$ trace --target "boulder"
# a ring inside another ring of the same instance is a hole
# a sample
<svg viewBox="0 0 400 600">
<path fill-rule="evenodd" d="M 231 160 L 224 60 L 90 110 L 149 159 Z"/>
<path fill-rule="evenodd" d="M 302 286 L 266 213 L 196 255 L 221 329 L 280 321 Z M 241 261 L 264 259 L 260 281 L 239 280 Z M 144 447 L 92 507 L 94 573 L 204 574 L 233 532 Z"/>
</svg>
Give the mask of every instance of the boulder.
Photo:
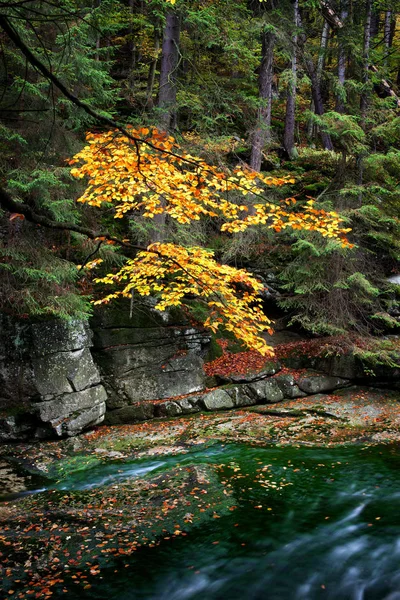
<svg viewBox="0 0 400 600">
<path fill-rule="evenodd" d="M 251 395 L 245 385 L 239 385 L 231 388 L 226 388 L 226 391 L 232 399 L 235 407 L 249 406 L 256 404 L 256 400 L 254 396 Z"/>
<path fill-rule="evenodd" d="M 291 399 L 302 397 L 307 395 L 304 391 L 300 390 L 300 389 L 296 383 L 294 376 L 291 374 L 278 375 L 278 376 L 274 378 L 282 392 L 284 396 L 284 398 Z"/>
<path fill-rule="evenodd" d="M 174 417 L 182 414 L 183 411 L 181 406 L 177 402 L 171 401 L 163 402 L 155 405 L 155 416 L 160 417 Z"/>
<path fill-rule="evenodd" d="M 19 415 L 6 415 L 0 416 L 0 442 L 17 441 L 28 439 L 34 435 L 37 423 L 35 419 L 30 414 L 23 414 Z"/>
<path fill-rule="evenodd" d="M 211 411 L 216 410 L 222 410 L 227 409 L 234 408 L 235 405 L 233 400 L 226 390 L 220 389 L 216 389 L 204 395 L 202 399 L 202 403 L 205 409 Z"/>
<path fill-rule="evenodd" d="M 74 436 L 76 435 L 85 429 L 100 424 L 104 419 L 106 408 L 105 402 L 102 402 L 85 410 L 77 411 L 74 414 L 62 419 L 51 421 L 51 425 L 54 431 L 61 437 L 65 435 L 70 436 Z"/>
<path fill-rule="evenodd" d="M 188 394 L 205 389 L 205 375 L 203 369 L 202 355 L 210 339 L 209 334 L 193 328 L 182 311 L 175 310 L 170 313 L 161 313 L 150 306 L 138 306 L 134 307 L 131 319 L 129 302 L 121 302 L 114 306 L 98 312 L 92 322 L 94 330 L 94 359 L 100 370 L 108 395 L 107 408 L 112 410 L 141 401 L 169 398 Z"/>
<path fill-rule="evenodd" d="M 310 372 L 297 379 L 297 384 L 300 389 L 307 394 L 311 395 L 335 390 L 349 385 L 349 380 L 338 377 L 326 375 L 316 372 Z"/>
<path fill-rule="evenodd" d="M 3 420 L 2 435 L 3 439 L 23 440 L 32 437 L 69 436 L 78 434 L 84 429 L 102 421 L 105 411 L 106 391 L 100 383 L 100 374 L 93 361 L 89 348 L 92 341 L 92 334 L 86 321 L 73 320 L 69 321 L 56 320 L 34 323 L 4 317 L 0 315 L 1 334 L 0 353 L 0 408 L 5 416 Z"/>
<path fill-rule="evenodd" d="M 270 379 L 268 380 L 264 380 L 248 384 L 246 386 L 250 393 L 255 398 L 256 402 L 261 404 L 266 403 L 274 403 L 282 401 L 284 399 L 284 395 L 278 384 L 278 382 L 274 379 Z"/>
<path fill-rule="evenodd" d="M 200 402 L 200 396 L 193 396 L 188 398 L 184 398 L 176 401 L 177 405 L 182 409 L 182 414 L 190 414 L 198 412 L 201 410 Z"/>
<path fill-rule="evenodd" d="M 110 403 L 121 402 L 121 398 L 125 398 L 125 404 L 129 404 L 150 399 L 160 399 L 178 396 L 204 390 L 204 381 L 203 362 L 200 356 L 189 354 L 188 355 L 167 359 L 160 365 L 160 361 L 152 363 L 149 361 L 148 365 L 139 369 L 128 370 L 125 374 L 112 373 L 108 370 L 106 380 L 110 387 L 118 386 L 119 390 L 117 401 L 111 394 Z M 111 368 L 112 364 L 110 362 L 107 369 Z"/>
</svg>

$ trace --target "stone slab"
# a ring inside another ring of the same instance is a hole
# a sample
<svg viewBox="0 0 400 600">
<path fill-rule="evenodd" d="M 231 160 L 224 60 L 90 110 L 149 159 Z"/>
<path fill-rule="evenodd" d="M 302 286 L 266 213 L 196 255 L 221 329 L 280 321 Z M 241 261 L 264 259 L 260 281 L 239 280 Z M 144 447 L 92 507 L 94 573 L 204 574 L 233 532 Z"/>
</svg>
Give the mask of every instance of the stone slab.
<svg viewBox="0 0 400 600">
<path fill-rule="evenodd" d="M 41 402 L 34 405 L 34 406 L 42 421 L 46 422 L 56 420 L 62 418 L 67 417 L 75 412 L 84 409 L 88 409 L 100 404 L 106 402 L 107 396 L 105 389 L 101 384 L 96 386 L 79 392 L 66 394 L 50 401 Z"/>
</svg>

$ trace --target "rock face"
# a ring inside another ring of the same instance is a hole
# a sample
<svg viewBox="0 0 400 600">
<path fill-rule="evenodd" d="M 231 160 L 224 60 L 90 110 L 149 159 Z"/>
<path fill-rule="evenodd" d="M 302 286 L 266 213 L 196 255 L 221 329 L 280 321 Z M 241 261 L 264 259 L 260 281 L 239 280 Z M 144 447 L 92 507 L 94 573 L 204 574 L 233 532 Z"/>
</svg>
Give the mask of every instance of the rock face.
<svg viewBox="0 0 400 600">
<path fill-rule="evenodd" d="M 131 317 L 129 302 L 101 311 L 92 321 L 93 332 L 88 322 L 57 320 L 37 323 L 21 322 L 0 314 L 0 441 L 20 440 L 36 437 L 72 436 L 103 421 L 106 410 L 110 411 L 106 422 L 115 423 L 145 420 L 154 416 L 154 409 L 147 404 L 141 408 L 138 404 L 146 400 L 154 400 L 183 395 L 203 390 L 205 386 L 202 354 L 211 339 L 207 335 L 193 328 L 182 312 L 160 313 L 150 303 L 135 308 Z M 164 416 L 197 411 L 201 408 L 184 399 L 181 405 L 174 402 L 160 409 Z"/>
<path fill-rule="evenodd" d="M 94 363 L 89 349 L 92 342 L 92 334 L 87 323 L 80 321 L 52 321 L 27 325 L 12 321 L 3 315 L 2 320 L 3 346 L 0 367 L 2 388 L 1 407 L 3 415 L 0 419 L 0 440 L 17 440 L 29 437 L 72 436 L 87 428 L 103 421 L 106 407 L 106 392 L 100 381 L 100 374 Z"/>
<path fill-rule="evenodd" d="M 205 386 L 202 355 L 210 340 L 208 335 L 192 327 L 181 312 L 162 313 L 154 309 L 151 305 L 135 307 L 130 316 L 129 303 L 105 309 L 93 319 L 94 341 L 93 355 L 96 363 L 99 367 L 108 394 L 107 408 L 110 412 L 145 400 L 167 398 L 191 393 L 203 390 Z"/>
<path fill-rule="evenodd" d="M 136 308 L 131 316 L 129 303 L 123 303 L 99 312 L 92 322 L 57 320 L 37 323 L 21 322 L 0 314 L 0 441 L 21 440 L 36 437 L 72 436 L 103 421 L 106 409 L 109 413 L 107 419 L 109 424 L 144 420 L 154 416 L 154 407 L 148 404 L 140 406 L 140 402 L 178 396 L 203 390 L 205 386 L 202 355 L 210 340 L 209 336 L 192 327 L 182 312 L 161 313 L 153 308 L 151 302 Z M 171 401 L 169 406 L 160 408 L 160 417 L 198 411 L 200 407 L 183 398 L 181 404 Z"/>
</svg>

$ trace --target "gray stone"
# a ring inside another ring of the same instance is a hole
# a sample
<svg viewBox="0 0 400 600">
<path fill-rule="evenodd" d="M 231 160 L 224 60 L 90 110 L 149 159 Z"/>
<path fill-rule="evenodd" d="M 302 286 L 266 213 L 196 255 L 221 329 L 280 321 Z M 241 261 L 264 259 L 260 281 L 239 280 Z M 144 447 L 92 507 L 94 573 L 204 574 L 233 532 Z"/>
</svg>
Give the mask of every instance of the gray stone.
<svg viewBox="0 0 400 600">
<path fill-rule="evenodd" d="M 66 394 L 53 400 L 38 403 L 34 405 L 42 421 L 54 421 L 62 418 L 67 417 L 75 412 L 84 409 L 89 409 L 100 404 L 105 403 L 107 396 L 103 385 L 100 385 L 78 392 Z"/>
<path fill-rule="evenodd" d="M 105 422 L 106 424 L 111 425 L 126 424 L 139 422 L 151 419 L 154 415 L 155 406 L 151 403 L 144 403 L 140 404 L 128 406 L 106 413 Z"/>
<path fill-rule="evenodd" d="M 61 437 L 65 435 L 70 436 L 75 436 L 83 430 L 90 427 L 100 424 L 104 419 L 106 408 L 105 401 L 86 410 L 79 411 L 68 418 L 60 420 L 60 419 L 52 421 L 50 423 L 54 431 Z"/>
<path fill-rule="evenodd" d="M 0 417 L 0 441 L 2 442 L 23 440 L 29 438 L 34 433 L 35 427 L 34 421 L 30 415 L 11 415 Z"/>
<path fill-rule="evenodd" d="M 33 348 L 36 355 L 41 356 L 53 353 L 71 351 L 92 346 L 92 334 L 87 321 L 75 320 L 66 321 L 58 320 L 52 320 L 31 325 Z"/>
<path fill-rule="evenodd" d="M 159 311 L 154 308 L 157 302 L 156 298 L 148 297 L 142 299 L 131 307 L 130 299 L 119 299 L 107 306 L 103 306 L 95 310 L 94 316 L 91 320 L 93 330 L 119 327 L 132 328 L 158 328 L 167 326 L 188 326 L 188 320 L 183 311 L 177 308 L 173 308 L 167 311 Z"/>
<path fill-rule="evenodd" d="M 191 398 L 184 398 L 176 401 L 176 404 L 182 409 L 182 413 L 185 414 L 190 414 L 195 413 L 200 411 L 201 409 L 198 403 L 198 397 L 194 397 L 193 399 Z"/>
<path fill-rule="evenodd" d="M 256 403 L 274 403 L 282 401 L 284 397 L 283 393 L 275 379 L 268 380 L 264 380 L 256 382 L 249 384 L 247 384 L 247 388 L 250 392 L 256 399 Z"/>
<path fill-rule="evenodd" d="M 100 382 L 100 376 L 98 370 L 94 364 L 90 351 L 86 347 L 80 350 L 55 353 L 33 359 L 32 361 L 35 377 L 36 386 L 39 392 L 42 396 L 51 395 L 58 395 L 69 392 L 80 391 L 93 385 Z"/>
<path fill-rule="evenodd" d="M 160 417 L 174 417 L 182 414 L 183 412 L 182 408 L 177 402 L 171 401 L 163 402 L 155 405 L 155 416 Z"/>
<path fill-rule="evenodd" d="M 145 400 L 173 398 L 205 389 L 205 377 L 201 355 L 210 339 L 209 334 L 189 326 L 188 319 L 182 311 L 174 310 L 164 313 L 154 310 L 154 299 L 149 299 L 148 306 L 139 305 L 133 307 L 132 318 L 129 318 L 130 310 L 129 302 L 120 302 L 113 306 L 97 312 L 93 324 L 95 334 L 93 356 L 99 368 L 108 393 L 108 408 L 114 409 Z"/>
<path fill-rule="evenodd" d="M 109 395 L 109 407 L 134 403 L 140 401 L 175 397 L 203 390 L 205 378 L 202 357 L 192 354 L 166 359 L 162 364 L 156 363 L 151 363 L 150 358 L 148 365 L 138 369 L 131 369 L 124 372 L 112 372 L 113 361 L 108 363 L 107 372 L 104 377 Z"/>
<path fill-rule="evenodd" d="M 118 451 L 110 451 L 106 449 L 102 448 L 95 448 L 94 452 L 103 456 L 105 456 L 108 458 L 125 458 L 124 454 Z"/>
<path fill-rule="evenodd" d="M 305 392 L 301 391 L 297 384 L 293 375 L 289 374 L 285 374 L 283 375 L 279 375 L 275 378 L 274 378 L 282 392 L 285 398 L 290 399 L 298 398 L 303 397 L 307 395 Z"/>
<path fill-rule="evenodd" d="M 350 382 L 346 379 L 322 374 L 315 372 L 311 372 L 297 379 L 297 384 L 301 390 L 310 395 L 317 394 L 323 392 L 333 391 L 333 390 L 347 386 Z"/>
<path fill-rule="evenodd" d="M 226 388 L 226 391 L 232 399 L 235 407 L 248 406 L 256 404 L 256 400 L 254 396 L 250 395 L 249 391 L 245 385 L 240 385 L 230 388 Z"/>
<path fill-rule="evenodd" d="M 202 403 L 205 409 L 210 411 L 215 410 L 222 410 L 232 408 L 234 407 L 234 402 L 226 390 L 216 389 L 204 395 L 202 399 Z"/>
<path fill-rule="evenodd" d="M 16 407 L 22 407 L 28 404 L 31 400 L 40 397 L 38 392 L 32 367 L 27 360 L 12 360 L 8 358 L 0 362 L 0 409 L 4 409 Z"/>
</svg>

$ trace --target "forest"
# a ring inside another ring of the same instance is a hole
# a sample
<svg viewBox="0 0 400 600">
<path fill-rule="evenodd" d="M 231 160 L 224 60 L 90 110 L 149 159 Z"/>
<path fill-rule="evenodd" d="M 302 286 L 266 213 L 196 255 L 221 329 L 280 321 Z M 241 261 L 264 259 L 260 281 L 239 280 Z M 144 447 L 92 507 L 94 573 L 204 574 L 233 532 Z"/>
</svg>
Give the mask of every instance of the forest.
<svg viewBox="0 0 400 600">
<path fill-rule="evenodd" d="M 199 298 L 193 310 L 197 319 L 216 329 L 227 329 L 248 346 L 267 352 L 258 335 L 270 324 L 261 307 L 260 292 L 279 289 L 276 302 L 290 323 L 314 335 L 378 335 L 397 332 L 399 312 L 397 278 L 399 254 L 400 97 L 398 1 L 390 1 L 185 1 L 17 1 L 1 2 L 1 193 L 1 311 L 21 317 L 90 315 L 93 302 L 107 301 L 119 295 L 161 295 L 161 308 Z"/>
<path fill-rule="evenodd" d="M 395 600 L 399 599 L 400 375 L 400 0 L 0 0 L 0 577 L 5 598 L 91 600 Z"/>
</svg>

